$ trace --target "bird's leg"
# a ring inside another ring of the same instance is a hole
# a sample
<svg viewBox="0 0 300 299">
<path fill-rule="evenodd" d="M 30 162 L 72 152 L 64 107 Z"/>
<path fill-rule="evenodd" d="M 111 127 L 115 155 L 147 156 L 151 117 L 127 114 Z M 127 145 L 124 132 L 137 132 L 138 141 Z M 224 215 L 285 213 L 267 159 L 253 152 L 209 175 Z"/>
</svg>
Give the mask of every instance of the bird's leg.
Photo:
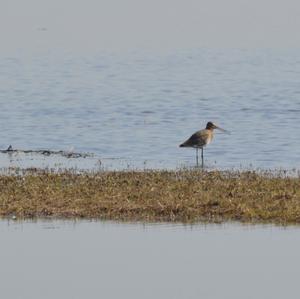
<svg viewBox="0 0 300 299">
<path fill-rule="evenodd" d="M 198 167 L 199 166 L 198 155 L 198 148 L 196 148 L 196 166 Z"/>
<path fill-rule="evenodd" d="M 204 162 L 203 151 L 204 151 L 202 146 L 201 150 L 201 154 L 202 164 L 202 169 L 204 166 Z"/>
</svg>

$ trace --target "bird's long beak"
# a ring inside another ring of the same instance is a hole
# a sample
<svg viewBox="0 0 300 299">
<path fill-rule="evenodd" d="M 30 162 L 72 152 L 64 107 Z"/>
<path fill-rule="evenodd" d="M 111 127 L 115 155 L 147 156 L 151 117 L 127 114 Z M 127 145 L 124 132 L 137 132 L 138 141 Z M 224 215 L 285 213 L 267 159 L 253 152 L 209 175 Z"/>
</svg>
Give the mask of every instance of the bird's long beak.
<svg viewBox="0 0 300 299">
<path fill-rule="evenodd" d="M 231 133 L 229 131 L 215 125 L 214 124 L 214 129 L 217 129 L 224 133 L 229 134 Z"/>
</svg>

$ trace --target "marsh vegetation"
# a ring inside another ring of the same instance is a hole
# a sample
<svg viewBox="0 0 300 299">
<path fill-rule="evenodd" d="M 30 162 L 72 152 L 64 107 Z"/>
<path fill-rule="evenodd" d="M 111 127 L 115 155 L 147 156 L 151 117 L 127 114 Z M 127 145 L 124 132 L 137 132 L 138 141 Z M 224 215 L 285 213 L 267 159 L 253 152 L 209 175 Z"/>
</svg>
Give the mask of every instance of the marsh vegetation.
<svg viewBox="0 0 300 299">
<path fill-rule="evenodd" d="M 30 218 L 41 217 L 109 219 L 127 221 L 166 221 L 191 223 L 201 221 L 217 222 L 224 221 L 265 222 L 286 224 L 291 223 L 300 223 L 300 175 L 286 176 L 284 172 L 275 173 L 271 172 L 260 173 L 251 171 L 212 171 L 190 170 L 166 171 L 127 171 L 84 173 L 79 174 L 71 171 L 65 171 L 61 173 L 52 173 L 48 171 L 29 170 L 21 175 L 0 175 L 0 216 L 5 217 Z"/>
</svg>

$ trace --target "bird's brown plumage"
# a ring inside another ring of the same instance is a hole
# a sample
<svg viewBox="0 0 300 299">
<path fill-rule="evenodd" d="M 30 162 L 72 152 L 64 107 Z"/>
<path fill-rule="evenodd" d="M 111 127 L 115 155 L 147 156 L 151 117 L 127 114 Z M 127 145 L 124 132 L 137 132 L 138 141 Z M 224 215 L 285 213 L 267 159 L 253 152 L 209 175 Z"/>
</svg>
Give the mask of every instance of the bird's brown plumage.
<svg viewBox="0 0 300 299">
<path fill-rule="evenodd" d="M 204 129 L 194 133 L 191 137 L 181 144 L 180 147 L 190 147 L 201 148 L 210 143 L 213 137 L 213 130 L 211 129 Z"/>
</svg>

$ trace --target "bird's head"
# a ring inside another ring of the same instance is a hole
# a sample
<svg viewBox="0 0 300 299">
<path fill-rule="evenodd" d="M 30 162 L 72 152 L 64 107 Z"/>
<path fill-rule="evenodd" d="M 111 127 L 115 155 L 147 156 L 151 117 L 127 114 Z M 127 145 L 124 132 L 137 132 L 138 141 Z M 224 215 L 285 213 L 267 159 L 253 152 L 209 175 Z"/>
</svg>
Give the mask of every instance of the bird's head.
<svg viewBox="0 0 300 299">
<path fill-rule="evenodd" d="M 212 122 L 208 122 L 206 126 L 207 131 L 208 130 L 212 130 L 217 129 L 223 132 L 227 132 L 227 131 L 217 126 L 213 123 Z"/>
</svg>

